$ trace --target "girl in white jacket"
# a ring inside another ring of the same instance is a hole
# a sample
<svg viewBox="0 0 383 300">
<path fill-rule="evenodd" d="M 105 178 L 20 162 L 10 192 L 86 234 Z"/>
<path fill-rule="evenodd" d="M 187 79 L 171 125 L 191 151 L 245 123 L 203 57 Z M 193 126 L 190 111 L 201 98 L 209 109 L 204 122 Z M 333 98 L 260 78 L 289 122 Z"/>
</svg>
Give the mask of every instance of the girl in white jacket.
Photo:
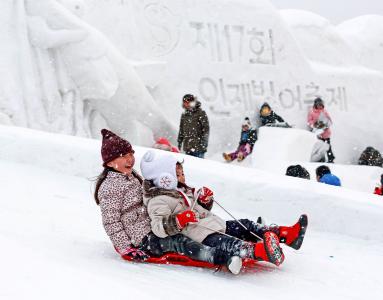
<svg viewBox="0 0 383 300">
<path fill-rule="evenodd" d="M 159 237 L 171 236 L 180 233 L 196 241 L 221 250 L 225 255 L 267 261 L 279 266 L 284 261 L 284 255 L 279 245 L 280 239 L 297 250 L 301 245 L 307 224 L 307 218 L 304 214 L 298 223 L 291 227 L 281 227 L 277 226 L 271 227 L 257 225 L 254 221 L 243 220 L 249 228 L 244 229 L 235 221 L 226 221 L 200 206 L 197 202 L 196 195 L 177 188 L 178 182 L 176 173 L 177 161 L 175 157 L 167 154 L 161 155 L 149 150 L 141 161 L 141 171 L 145 179 L 144 184 L 144 203 L 148 209 L 153 233 Z M 263 242 L 261 242 L 251 235 L 250 231 L 262 236 Z"/>
</svg>

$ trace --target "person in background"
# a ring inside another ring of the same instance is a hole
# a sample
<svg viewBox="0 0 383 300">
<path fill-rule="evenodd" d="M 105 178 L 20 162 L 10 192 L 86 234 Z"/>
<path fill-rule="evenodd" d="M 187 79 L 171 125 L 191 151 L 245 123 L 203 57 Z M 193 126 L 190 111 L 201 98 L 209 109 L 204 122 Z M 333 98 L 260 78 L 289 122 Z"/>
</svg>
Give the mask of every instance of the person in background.
<svg viewBox="0 0 383 300">
<path fill-rule="evenodd" d="M 248 117 L 246 117 L 242 125 L 242 129 L 241 134 L 240 141 L 236 151 L 228 154 L 227 153 L 223 153 L 223 155 L 224 159 L 228 162 L 230 162 L 236 159 L 239 161 L 243 160 L 252 152 L 255 141 L 256 143 L 257 137 L 257 130 L 252 128 L 251 123 Z"/>
<path fill-rule="evenodd" d="M 153 148 L 162 150 L 167 151 L 178 153 L 180 152 L 178 148 L 172 145 L 169 141 L 169 140 L 163 137 L 159 137 L 161 138 L 158 138 L 153 146 Z"/>
<path fill-rule="evenodd" d="M 262 125 L 263 126 L 268 125 L 272 125 L 277 123 L 277 122 L 281 123 L 285 123 L 284 119 L 278 115 L 272 110 L 270 105 L 266 102 L 261 106 L 260 113 L 260 117 Z"/>
<path fill-rule="evenodd" d="M 330 146 L 327 152 L 328 163 L 333 163 L 335 158 L 332 150 L 330 141 L 331 133 L 330 126 L 332 125 L 332 121 L 330 115 L 325 109 L 324 103 L 322 99 L 318 97 L 314 100 L 314 104 L 312 109 L 308 115 L 307 122 L 312 131 L 317 134 L 317 137 L 321 140 L 325 142 Z"/>
<path fill-rule="evenodd" d="M 383 196 L 383 174 L 381 175 L 380 184 L 380 188 L 379 186 L 375 188 L 374 193 L 374 194 L 378 195 Z"/>
<path fill-rule="evenodd" d="M 373 147 L 369 146 L 363 151 L 358 161 L 358 164 L 361 165 L 374 166 L 383 167 L 383 159 L 382 155 L 378 150 Z"/>
<path fill-rule="evenodd" d="M 309 173 L 303 166 L 299 165 L 292 165 L 288 167 L 286 171 L 286 176 L 289 176 L 301 178 L 310 180 L 310 175 Z"/>
<path fill-rule="evenodd" d="M 318 139 L 314 145 L 312 150 L 310 158 L 310 162 L 319 162 L 324 163 L 326 160 L 327 151 L 328 151 L 330 147 L 331 146 L 322 140 Z"/>
<path fill-rule="evenodd" d="M 194 95 L 186 94 L 183 98 L 183 105 L 184 111 L 181 117 L 178 138 L 178 148 L 183 151 L 187 154 L 195 157 L 204 158 L 205 154 L 207 150 L 209 137 L 209 122 L 208 117 L 205 111 L 201 109 L 201 104 Z"/>
<path fill-rule="evenodd" d="M 318 182 L 324 183 L 330 185 L 337 186 L 341 186 L 341 182 L 339 178 L 331 173 L 331 171 L 329 167 L 325 165 L 320 165 L 316 170 L 316 177 Z"/>
</svg>

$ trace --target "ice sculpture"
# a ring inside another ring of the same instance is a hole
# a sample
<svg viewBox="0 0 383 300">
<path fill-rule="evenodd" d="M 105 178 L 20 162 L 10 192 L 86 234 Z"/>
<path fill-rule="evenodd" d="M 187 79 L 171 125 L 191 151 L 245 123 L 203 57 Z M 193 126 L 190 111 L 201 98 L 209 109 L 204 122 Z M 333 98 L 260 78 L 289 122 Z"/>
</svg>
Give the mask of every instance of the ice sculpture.
<svg viewBox="0 0 383 300">
<path fill-rule="evenodd" d="M 2 30 L 0 37 L 7 44 L 4 58 L 1 63 L 6 66 L 2 68 L 11 74 L 0 74 L 3 82 L 0 92 L 0 119 L 5 123 L 45 130 L 84 136 L 98 136 L 97 129 L 105 126 L 129 136 L 133 143 L 149 143 L 154 136 L 165 135 L 171 137 L 175 134 L 174 128 L 154 101 L 144 84 L 137 74 L 132 64 L 118 52 L 102 34 L 82 21 L 79 17 L 55 0 L 7 0 L 0 3 L 1 13 L 6 19 L 5 23 L 9 30 Z"/>
</svg>

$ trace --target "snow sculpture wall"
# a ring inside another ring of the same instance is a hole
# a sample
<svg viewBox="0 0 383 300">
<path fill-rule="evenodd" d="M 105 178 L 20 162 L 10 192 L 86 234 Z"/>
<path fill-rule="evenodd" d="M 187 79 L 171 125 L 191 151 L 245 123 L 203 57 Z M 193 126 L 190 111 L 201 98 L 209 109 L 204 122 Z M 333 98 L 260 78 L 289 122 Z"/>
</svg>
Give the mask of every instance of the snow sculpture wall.
<svg viewBox="0 0 383 300">
<path fill-rule="evenodd" d="M 193 93 L 198 96 L 209 116 L 211 125 L 210 154 L 236 146 L 242 119 L 248 115 L 255 123 L 260 105 L 266 100 L 290 123 L 299 128 L 306 128 L 306 116 L 315 96 L 322 96 L 334 120 L 333 141 L 337 162 L 354 162 L 364 147 L 371 145 L 383 150 L 383 141 L 379 134 L 383 124 L 383 118 L 376 117 L 376 108 L 383 101 L 382 68 L 371 69 L 374 62 L 361 59 L 359 50 L 350 46 L 353 37 L 346 34 L 349 25 L 334 27 L 327 20 L 307 12 L 287 11 L 278 12 L 267 0 L 104 0 L 4 0 L 0 6 L 1 19 L 4 23 L 0 35 L 3 57 L 0 61 L 0 68 L 2 84 L 0 90 L 0 122 L 79 135 L 99 136 L 98 129 L 104 125 L 125 135 L 134 143 L 150 146 L 154 135 L 168 135 L 174 142 L 181 111 L 181 100 L 184 93 Z M 378 67 L 383 57 L 378 50 L 370 60 L 379 60 Z M 377 27 L 381 21 L 377 18 L 371 27 Z M 110 42 L 99 31 L 109 38 Z"/>
<path fill-rule="evenodd" d="M 306 128 L 306 115 L 316 95 L 323 97 L 334 120 L 333 135 L 334 150 L 339 162 L 354 161 L 365 146 L 372 145 L 383 150 L 383 140 L 377 138 L 378 131 L 383 125 L 383 118 L 369 118 L 374 112 L 376 106 L 383 101 L 382 73 L 363 64 L 341 33 L 324 18 L 307 12 L 297 11 L 277 11 L 267 0 L 223 0 L 217 1 L 195 0 L 138 0 L 126 1 L 84 0 L 87 8 L 84 18 L 106 34 L 125 56 L 141 61 L 158 61 L 167 63 L 158 84 L 150 89 L 152 95 L 175 124 L 180 120 L 182 95 L 188 92 L 196 94 L 200 99 L 210 118 L 212 130 L 210 141 L 210 153 L 236 146 L 242 117 L 249 116 L 256 120 L 257 112 L 263 101 L 267 101 L 289 122 L 300 128 Z M 381 54 L 376 59 L 383 59 Z"/>
<path fill-rule="evenodd" d="M 81 3 L 69 2 L 76 5 L 69 10 L 55 0 L 21 0 L 11 1 L 7 0 L 0 4 L 1 12 L 6 27 L 0 34 L 2 47 L 1 76 L 2 83 L 0 92 L 1 116 L 5 123 L 45 130 L 84 136 L 99 136 L 98 128 L 106 126 L 129 136 L 133 143 L 144 143 L 152 140 L 153 135 L 175 135 L 174 128 L 153 100 L 134 68 L 111 44 L 103 35 L 79 19 L 74 12 L 82 13 Z M 146 140 L 140 132 L 146 132 L 150 138 Z"/>
</svg>

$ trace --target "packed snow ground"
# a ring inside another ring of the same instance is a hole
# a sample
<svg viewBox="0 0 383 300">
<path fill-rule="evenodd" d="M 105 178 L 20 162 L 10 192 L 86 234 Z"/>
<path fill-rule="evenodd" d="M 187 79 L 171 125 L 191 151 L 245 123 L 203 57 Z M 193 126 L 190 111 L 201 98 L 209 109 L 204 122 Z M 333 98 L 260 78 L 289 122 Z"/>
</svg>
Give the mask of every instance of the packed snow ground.
<svg viewBox="0 0 383 300">
<path fill-rule="evenodd" d="M 45 133 L 20 128 L 0 127 L 0 159 L 2 196 L 0 200 L 0 283 L 0 299 L 120 299 L 124 298 L 153 299 L 240 299 L 251 297 L 262 299 L 379 299 L 383 291 L 381 281 L 383 234 L 383 203 L 381 198 L 370 194 L 277 175 L 254 169 L 238 167 L 211 161 L 185 157 L 186 176 L 189 182 L 197 186 L 204 184 L 212 187 L 216 193 L 216 199 L 238 217 L 256 218 L 260 214 L 270 222 L 281 224 L 292 224 L 303 211 L 309 215 L 309 226 L 305 242 L 301 250 L 297 251 L 285 247 L 286 262 L 279 268 L 261 262 L 255 270 L 235 276 L 225 273 L 214 273 L 210 270 L 175 266 L 149 265 L 125 262 L 118 257 L 102 228 L 99 209 L 93 201 L 91 176 L 97 175 L 100 163 L 99 151 L 101 146 L 99 141 Z M 137 163 L 147 149 L 135 146 Z M 216 207 L 214 212 L 226 218 L 225 214 Z"/>
</svg>

